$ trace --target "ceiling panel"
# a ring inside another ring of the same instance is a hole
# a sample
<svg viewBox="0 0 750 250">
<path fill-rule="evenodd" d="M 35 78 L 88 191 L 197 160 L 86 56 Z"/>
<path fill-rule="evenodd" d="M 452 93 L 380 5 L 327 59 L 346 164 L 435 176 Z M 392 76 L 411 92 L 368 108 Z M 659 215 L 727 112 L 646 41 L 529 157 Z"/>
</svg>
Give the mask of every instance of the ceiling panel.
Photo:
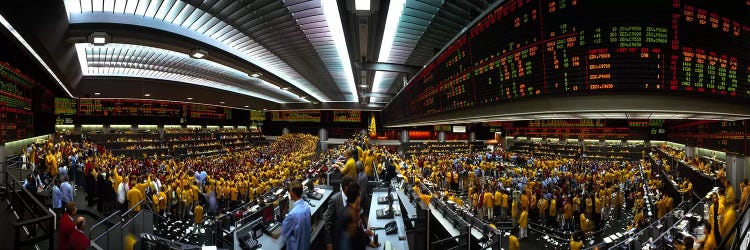
<svg viewBox="0 0 750 250">
<path fill-rule="evenodd" d="M 142 78 L 172 81 L 229 91 L 277 103 L 301 102 L 298 96 L 294 95 L 260 79 L 249 76 L 245 72 L 203 59 L 194 59 L 182 53 L 151 47 L 137 45 L 110 43 L 103 46 L 98 46 L 86 43 L 78 43 L 76 47 L 84 77 L 111 77 Z"/>
<path fill-rule="evenodd" d="M 303 1 L 263 0 L 252 1 L 247 0 L 109 0 L 104 2 L 87 0 L 65 0 L 65 4 L 71 23 L 105 23 L 110 22 L 143 26 L 175 33 L 204 42 L 256 65 L 305 92 L 300 94 L 325 102 L 330 101 L 341 101 L 358 102 L 357 91 L 354 85 L 349 56 L 336 48 L 347 47 L 332 37 L 343 36 L 339 15 L 335 15 L 335 20 L 327 20 L 322 0 Z M 338 6 L 332 5 L 333 13 L 338 13 Z"/>
</svg>

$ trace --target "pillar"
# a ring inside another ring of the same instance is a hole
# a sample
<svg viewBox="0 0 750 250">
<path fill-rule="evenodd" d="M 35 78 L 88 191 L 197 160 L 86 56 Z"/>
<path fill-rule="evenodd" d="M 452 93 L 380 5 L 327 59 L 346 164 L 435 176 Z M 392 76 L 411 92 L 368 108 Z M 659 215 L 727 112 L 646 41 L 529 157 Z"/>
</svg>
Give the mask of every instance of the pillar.
<svg viewBox="0 0 750 250">
<path fill-rule="evenodd" d="M 322 151 L 327 151 L 328 147 L 328 145 L 326 142 L 328 139 L 328 134 L 326 129 L 325 128 L 321 128 L 318 132 L 318 135 L 320 143 L 320 147 Z"/>
<path fill-rule="evenodd" d="M 282 129 L 282 135 L 285 135 L 290 133 L 290 130 L 289 129 L 285 127 L 285 128 Z"/>
<path fill-rule="evenodd" d="M 407 130 L 402 130 L 401 133 L 400 142 L 403 143 L 408 143 L 409 141 L 409 131 Z"/>
<path fill-rule="evenodd" d="M 444 131 L 440 131 L 439 133 L 438 131 L 438 142 L 445 142 L 446 140 L 446 136 Z"/>
<path fill-rule="evenodd" d="M 688 157 L 692 157 L 697 156 L 697 150 L 695 146 L 688 146 L 686 145 L 684 149 L 685 151 L 685 155 Z"/>
<path fill-rule="evenodd" d="M 738 192 L 739 188 L 739 183 L 745 178 L 746 172 L 745 173 L 746 167 L 746 161 L 744 156 L 735 154 L 727 153 L 726 158 L 726 174 L 727 178 L 731 183 L 734 188 L 736 194 L 741 195 L 741 191 Z"/>
<path fill-rule="evenodd" d="M 469 132 L 469 142 L 475 142 L 476 140 L 476 133 L 472 131 L 473 132 Z"/>
</svg>

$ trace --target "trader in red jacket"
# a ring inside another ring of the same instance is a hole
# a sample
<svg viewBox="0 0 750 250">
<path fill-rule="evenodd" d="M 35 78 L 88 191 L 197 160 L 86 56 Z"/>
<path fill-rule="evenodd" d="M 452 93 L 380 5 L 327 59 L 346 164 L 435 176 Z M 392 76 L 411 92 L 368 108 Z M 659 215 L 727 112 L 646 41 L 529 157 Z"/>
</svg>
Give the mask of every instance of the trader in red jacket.
<svg viewBox="0 0 750 250">
<path fill-rule="evenodd" d="M 60 216 L 58 230 L 58 236 L 57 241 L 58 245 L 58 249 L 69 249 L 70 234 L 75 230 L 75 226 L 73 217 L 77 211 L 76 206 L 74 202 L 69 202 L 66 206 L 64 214 Z"/>
<path fill-rule="evenodd" d="M 85 217 L 77 217 L 75 226 L 77 228 L 71 233 L 69 241 L 69 249 L 74 250 L 85 250 L 87 249 L 92 245 L 89 239 L 83 231 L 86 229 Z"/>
</svg>

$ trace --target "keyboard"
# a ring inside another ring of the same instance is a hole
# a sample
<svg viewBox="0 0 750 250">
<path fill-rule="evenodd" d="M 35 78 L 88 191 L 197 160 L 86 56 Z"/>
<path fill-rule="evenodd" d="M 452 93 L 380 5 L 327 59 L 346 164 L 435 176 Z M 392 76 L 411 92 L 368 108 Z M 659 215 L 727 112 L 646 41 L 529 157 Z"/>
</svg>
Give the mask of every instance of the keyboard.
<svg viewBox="0 0 750 250">
<path fill-rule="evenodd" d="M 281 230 L 280 223 L 277 223 L 276 222 L 269 224 L 266 228 L 266 234 L 267 234 L 273 238 L 276 239 L 280 236 L 281 232 Z"/>
</svg>

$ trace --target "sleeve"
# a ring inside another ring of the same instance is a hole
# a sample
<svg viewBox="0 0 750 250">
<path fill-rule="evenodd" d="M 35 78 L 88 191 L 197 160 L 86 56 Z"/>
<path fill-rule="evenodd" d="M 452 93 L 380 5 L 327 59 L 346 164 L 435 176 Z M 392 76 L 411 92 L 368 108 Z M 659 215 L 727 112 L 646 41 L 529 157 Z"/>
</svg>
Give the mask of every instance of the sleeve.
<svg viewBox="0 0 750 250">
<path fill-rule="evenodd" d="M 335 201 L 336 203 L 337 199 L 332 199 L 335 197 L 330 197 L 328 207 L 325 213 L 325 239 L 326 244 L 333 244 L 334 239 L 333 235 L 335 230 L 334 220 L 335 220 L 337 215 L 335 205 L 336 207 Z"/>
<path fill-rule="evenodd" d="M 296 217 L 292 216 L 286 216 L 283 221 L 282 224 L 282 237 L 286 239 L 289 239 L 291 234 L 293 233 L 298 226 L 294 218 Z"/>
</svg>

